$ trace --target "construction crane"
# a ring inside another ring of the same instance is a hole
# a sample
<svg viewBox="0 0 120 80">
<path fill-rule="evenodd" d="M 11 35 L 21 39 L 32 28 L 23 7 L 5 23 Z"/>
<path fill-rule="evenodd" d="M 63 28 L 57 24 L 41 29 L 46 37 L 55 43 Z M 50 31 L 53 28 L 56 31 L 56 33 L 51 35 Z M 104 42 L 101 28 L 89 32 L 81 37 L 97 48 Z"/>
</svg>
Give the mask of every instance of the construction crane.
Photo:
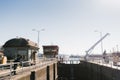
<svg viewBox="0 0 120 80">
<path fill-rule="evenodd" d="M 103 39 L 109 35 L 111 34 L 107 33 L 102 37 L 92 46 L 86 51 L 86 54 L 84 58 L 87 62 L 87 58 L 88 59 L 90 53 L 95 47 L 96 45 L 100 43 Z"/>
</svg>

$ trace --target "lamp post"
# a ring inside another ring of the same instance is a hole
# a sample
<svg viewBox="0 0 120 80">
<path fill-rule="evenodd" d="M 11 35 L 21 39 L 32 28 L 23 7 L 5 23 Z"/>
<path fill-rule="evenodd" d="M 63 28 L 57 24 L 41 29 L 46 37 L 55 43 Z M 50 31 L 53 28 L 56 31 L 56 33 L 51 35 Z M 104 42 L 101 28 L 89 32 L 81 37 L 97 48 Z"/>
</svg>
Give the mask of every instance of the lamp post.
<svg viewBox="0 0 120 80">
<path fill-rule="evenodd" d="M 103 42 L 101 40 L 101 53 L 103 53 Z M 95 31 L 95 32 L 99 32 L 100 34 L 100 38 L 102 38 L 102 32 L 100 32 L 96 30 Z"/>
<path fill-rule="evenodd" d="M 36 31 L 38 36 L 37 37 L 37 41 L 39 47 L 39 36 L 41 31 L 44 31 L 44 29 L 39 30 L 33 29 L 32 30 L 32 31 Z"/>
</svg>

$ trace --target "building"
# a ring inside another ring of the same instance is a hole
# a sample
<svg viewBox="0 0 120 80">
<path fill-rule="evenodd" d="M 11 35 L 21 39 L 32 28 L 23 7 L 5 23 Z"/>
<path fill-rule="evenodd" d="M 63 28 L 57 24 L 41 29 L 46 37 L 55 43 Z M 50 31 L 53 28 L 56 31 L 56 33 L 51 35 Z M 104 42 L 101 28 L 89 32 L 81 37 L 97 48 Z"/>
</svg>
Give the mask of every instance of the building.
<svg viewBox="0 0 120 80">
<path fill-rule="evenodd" d="M 29 40 L 30 39 L 20 38 L 14 38 L 9 40 L 3 45 L 4 51 L 4 55 L 7 57 L 8 61 L 14 61 L 18 56 L 22 56 L 22 61 L 31 61 L 31 63 L 35 63 L 36 59 L 36 53 L 38 52 L 39 48 L 37 44 L 37 43 L 34 42 Z"/>
<path fill-rule="evenodd" d="M 59 47 L 56 45 L 45 45 L 47 46 L 43 46 L 43 53 L 45 57 L 50 58 L 54 58 L 58 55 Z"/>
<path fill-rule="evenodd" d="M 120 61 L 120 52 L 113 52 L 112 55 L 113 61 L 113 65 L 117 66 Z"/>
</svg>

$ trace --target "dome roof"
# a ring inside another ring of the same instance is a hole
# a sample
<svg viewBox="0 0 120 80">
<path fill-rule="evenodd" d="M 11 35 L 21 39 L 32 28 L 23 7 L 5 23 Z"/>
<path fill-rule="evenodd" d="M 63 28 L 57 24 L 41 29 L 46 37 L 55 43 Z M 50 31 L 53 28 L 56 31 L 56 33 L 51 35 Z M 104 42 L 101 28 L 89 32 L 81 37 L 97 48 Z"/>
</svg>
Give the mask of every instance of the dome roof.
<svg viewBox="0 0 120 80">
<path fill-rule="evenodd" d="M 37 43 L 35 43 L 29 40 L 30 39 L 20 38 L 14 38 L 9 40 L 2 46 L 5 47 L 33 47 L 38 48 L 38 47 Z"/>
</svg>

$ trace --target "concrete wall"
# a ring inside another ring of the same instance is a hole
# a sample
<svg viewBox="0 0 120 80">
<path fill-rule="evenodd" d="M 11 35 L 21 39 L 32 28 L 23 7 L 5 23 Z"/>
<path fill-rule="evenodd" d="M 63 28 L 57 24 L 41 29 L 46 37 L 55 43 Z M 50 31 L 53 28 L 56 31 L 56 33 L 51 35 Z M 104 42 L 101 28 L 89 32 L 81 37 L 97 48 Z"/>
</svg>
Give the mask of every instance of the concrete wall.
<svg viewBox="0 0 120 80">
<path fill-rule="evenodd" d="M 58 64 L 58 80 L 85 80 L 84 77 L 85 79 L 85 75 L 82 73 L 86 72 L 84 71 L 84 67 L 81 66 L 83 65 L 77 64 Z"/>
<path fill-rule="evenodd" d="M 26 73 L 24 73 L 20 75 L 16 75 L 18 76 L 12 80 L 120 80 L 120 70 L 115 69 L 108 67 L 92 63 L 86 62 L 82 62 L 79 64 L 59 64 L 57 65 L 56 63 L 52 64 L 42 67 L 36 69 L 31 71 L 32 72 Z"/>
<path fill-rule="evenodd" d="M 16 78 L 13 79 L 18 80 L 56 80 L 57 78 L 57 63 L 53 63 L 55 64 L 52 64 L 42 67 L 36 69 L 31 71 L 32 72 L 21 74 L 23 75 L 17 75 Z"/>
<path fill-rule="evenodd" d="M 92 63 L 86 62 L 82 62 L 79 64 L 59 64 L 58 67 L 58 80 L 62 80 L 60 79 L 65 80 L 120 80 L 120 70 L 115 69 L 108 67 Z"/>
<path fill-rule="evenodd" d="M 92 80 L 120 80 L 120 70 L 115 69 L 110 67 L 105 66 L 92 63 L 84 62 L 83 61 L 84 66 L 86 66 L 85 72 L 87 72 L 87 78 L 88 76 L 87 80 L 91 79 Z"/>
<path fill-rule="evenodd" d="M 30 73 L 26 73 L 28 74 L 23 74 L 14 78 L 13 80 L 31 80 L 30 77 Z M 11 80 L 12 80 L 12 79 L 11 78 Z"/>
</svg>

